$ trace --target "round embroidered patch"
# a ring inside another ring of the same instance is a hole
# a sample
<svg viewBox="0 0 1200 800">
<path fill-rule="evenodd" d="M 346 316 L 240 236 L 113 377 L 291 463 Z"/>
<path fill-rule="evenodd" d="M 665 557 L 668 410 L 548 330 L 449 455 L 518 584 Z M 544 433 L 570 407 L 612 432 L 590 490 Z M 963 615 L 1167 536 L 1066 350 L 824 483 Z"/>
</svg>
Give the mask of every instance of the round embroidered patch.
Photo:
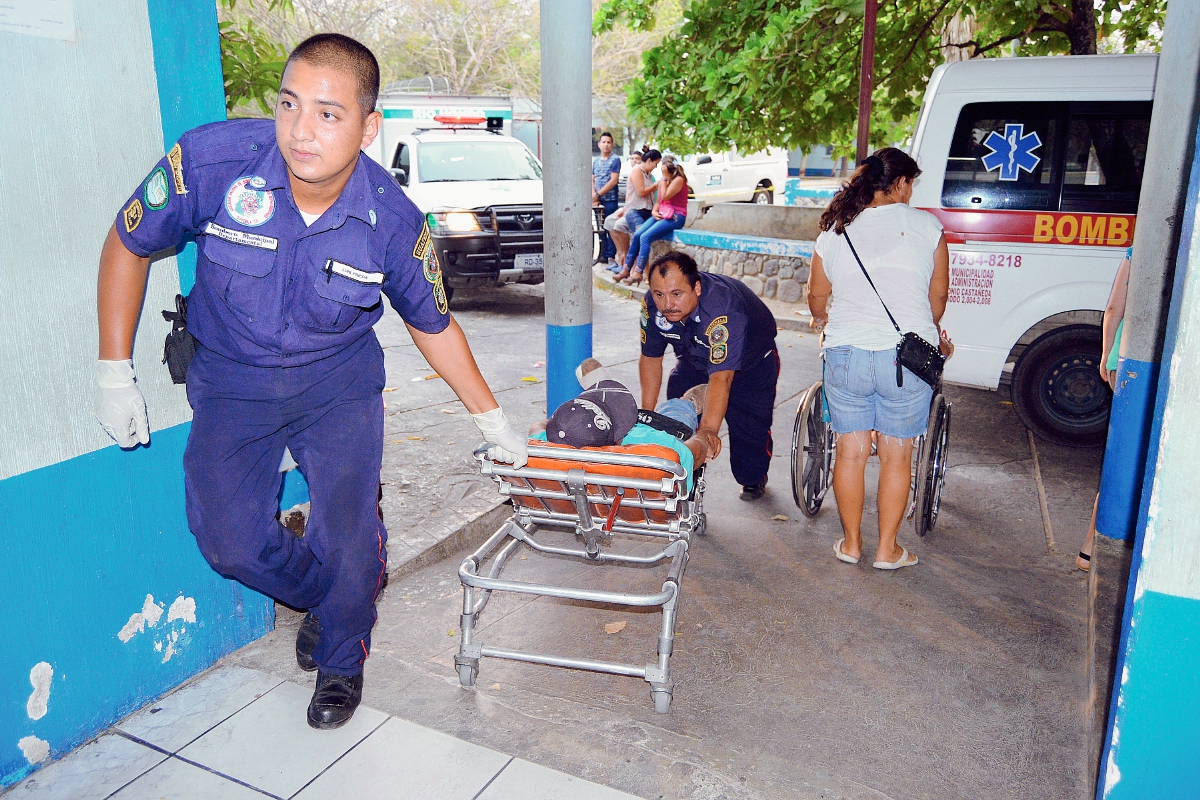
<svg viewBox="0 0 1200 800">
<path fill-rule="evenodd" d="M 661 330 L 668 331 L 672 329 L 672 323 L 663 316 L 661 312 L 656 312 L 655 319 L 656 326 Z"/>
<path fill-rule="evenodd" d="M 166 171 L 161 167 L 157 167 L 146 180 L 144 188 L 144 196 L 147 206 L 153 210 L 160 210 L 166 206 L 169 198 Z"/>
<path fill-rule="evenodd" d="M 723 344 L 717 344 L 712 347 L 710 351 L 710 361 L 714 364 L 720 364 L 724 362 L 727 356 L 727 345 Z"/>
<path fill-rule="evenodd" d="M 275 210 L 275 199 L 271 191 L 251 188 L 250 184 L 256 179 L 252 177 L 241 177 L 232 184 L 226 194 L 224 204 L 227 212 L 236 222 L 249 227 L 257 227 L 271 219 Z"/>
<path fill-rule="evenodd" d="M 266 183 L 265 179 L 259 176 L 253 176 L 250 181 L 250 186 L 256 189 L 260 189 L 265 187 Z"/>
<path fill-rule="evenodd" d="M 716 345 L 722 344 L 728 341 L 729 335 L 728 328 L 724 325 L 718 325 L 709 332 L 709 339 L 711 344 Z"/>
<path fill-rule="evenodd" d="M 423 271 L 425 279 L 431 283 L 437 283 L 440 277 L 440 266 L 433 248 L 431 246 L 426 252 L 423 259 Z"/>
</svg>

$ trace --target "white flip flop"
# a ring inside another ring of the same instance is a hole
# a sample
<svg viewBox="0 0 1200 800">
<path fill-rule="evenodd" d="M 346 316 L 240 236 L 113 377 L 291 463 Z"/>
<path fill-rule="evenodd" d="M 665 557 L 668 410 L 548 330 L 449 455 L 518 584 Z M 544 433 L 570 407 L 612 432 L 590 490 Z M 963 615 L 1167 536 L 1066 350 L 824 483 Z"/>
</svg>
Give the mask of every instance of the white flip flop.
<svg viewBox="0 0 1200 800">
<path fill-rule="evenodd" d="M 861 559 L 849 556 L 842 551 L 841 546 L 845 540 L 844 536 L 835 543 L 834 552 L 838 560 L 852 564 L 858 564 Z"/>
<path fill-rule="evenodd" d="M 873 562 L 872 566 L 876 569 L 883 570 L 894 570 L 915 565 L 920 562 L 916 555 L 909 552 L 905 548 L 901 547 L 902 551 L 902 556 L 896 562 L 878 561 Z"/>
</svg>

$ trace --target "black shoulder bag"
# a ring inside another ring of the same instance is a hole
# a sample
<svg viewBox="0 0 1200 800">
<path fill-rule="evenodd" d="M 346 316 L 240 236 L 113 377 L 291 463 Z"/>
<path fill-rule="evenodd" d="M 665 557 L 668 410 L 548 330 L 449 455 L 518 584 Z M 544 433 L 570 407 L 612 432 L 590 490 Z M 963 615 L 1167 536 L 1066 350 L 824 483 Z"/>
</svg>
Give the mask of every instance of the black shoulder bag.
<svg viewBox="0 0 1200 800">
<path fill-rule="evenodd" d="M 891 314 L 860 259 L 847 233 L 842 232 L 858 265 L 882 304 L 887 315 L 901 339 L 897 346 L 896 371 L 897 386 L 903 386 L 903 369 L 906 368 L 930 386 L 936 389 L 941 380 L 945 359 L 938 347 L 932 345 L 913 332 L 903 333 Z"/>
</svg>

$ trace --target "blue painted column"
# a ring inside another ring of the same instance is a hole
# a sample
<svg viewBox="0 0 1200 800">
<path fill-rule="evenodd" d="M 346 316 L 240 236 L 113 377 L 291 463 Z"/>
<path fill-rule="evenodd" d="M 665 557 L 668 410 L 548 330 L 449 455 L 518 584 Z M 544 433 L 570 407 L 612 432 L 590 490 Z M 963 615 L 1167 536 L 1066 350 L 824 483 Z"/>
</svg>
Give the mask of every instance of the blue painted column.
<svg viewBox="0 0 1200 800">
<path fill-rule="evenodd" d="M 1107 491 L 1128 491 L 1129 487 L 1116 485 L 1110 475 L 1109 458 L 1129 471 L 1144 466 L 1144 479 L 1134 488 L 1136 515 L 1109 506 L 1108 530 L 1134 522 L 1136 535 L 1101 771 L 1097 799 L 1200 798 L 1200 610 L 1200 493 L 1195 492 L 1196 455 L 1200 450 L 1200 340 L 1186 333 L 1200 323 L 1200 244 L 1195 225 L 1200 192 L 1200 129 L 1193 119 L 1190 168 L 1162 349 L 1163 370 L 1131 358 L 1122 358 L 1109 446 L 1118 448 L 1107 453 L 1101 496 Z M 1193 48 L 1200 16 L 1189 4 L 1191 43 Z M 1134 431 L 1145 431 L 1146 445 L 1136 445 Z M 1129 432 L 1114 431 L 1124 420 Z M 1180 19 L 1168 16 L 1168 26 Z"/>
<path fill-rule="evenodd" d="M 582 390 L 573 373 L 580 362 L 592 354 L 592 284 L 591 137 L 591 6 L 589 0 L 541 0 L 541 59 L 543 126 L 545 295 L 547 367 L 547 414 Z"/>
<path fill-rule="evenodd" d="M 1200 102 L 1195 89 L 1200 78 L 1200 3 L 1176 3 L 1169 5 L 1156 79 L 1154 103 L 1139 204 L 1116 386 L 1102 476 L 1096 527 L 1099 534 L 1126 542 L 1134 539 L 1142 485 L 1148 478 L 1144 469 L 1149 443 L 1168 308 L 1167 298 L 1179 243 L 1188 241 L 1190 220 L 1183 214 Z"/>
</svg>

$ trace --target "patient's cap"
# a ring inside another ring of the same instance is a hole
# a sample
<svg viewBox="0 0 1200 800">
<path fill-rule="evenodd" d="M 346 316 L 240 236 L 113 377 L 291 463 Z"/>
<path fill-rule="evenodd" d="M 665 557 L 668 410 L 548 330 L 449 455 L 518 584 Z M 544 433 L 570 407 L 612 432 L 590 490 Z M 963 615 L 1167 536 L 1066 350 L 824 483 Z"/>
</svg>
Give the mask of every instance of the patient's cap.
<svg viewBox="0 0 1200 800">
<path fill-rule="evenodd" d="M 547 441 L 578 447 L 595 446 L 608 446 L 618 444 L 637 422 L 637 405 L 629 389 L 615 381 L 603 380 L 575 398 L 564 403 L 554 412 L 547 429 Z"/>
</svg>

